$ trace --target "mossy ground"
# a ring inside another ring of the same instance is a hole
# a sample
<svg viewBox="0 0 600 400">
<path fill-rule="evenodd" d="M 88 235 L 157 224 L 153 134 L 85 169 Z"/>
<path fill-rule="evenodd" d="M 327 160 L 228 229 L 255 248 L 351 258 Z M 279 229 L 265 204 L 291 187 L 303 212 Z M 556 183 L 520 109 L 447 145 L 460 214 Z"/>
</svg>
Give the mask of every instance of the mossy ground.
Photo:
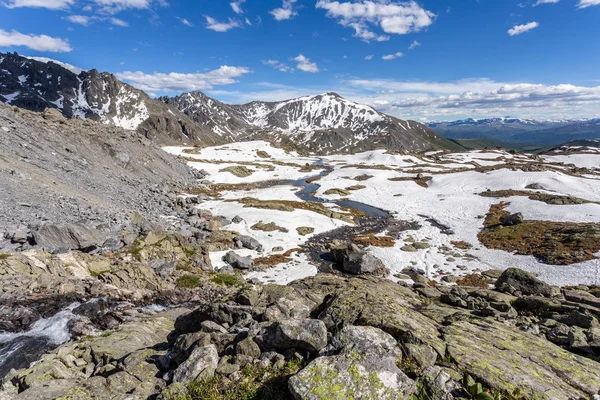
<svg viewBox="0 0 600 400">
<path fill-rule="evenodd" d="M 198 276 L 194 275 L 184 275 L 177 279 L 176 284 L 177 287 L 187 289 L 193 289 L 199 287 L 201 284 L 201 280 Z"/>
<path fill-rule="evenodd" d="M 256 366 L 247 366 L 242 372 L 242 379 L 238 382 L 233 382 L 225 378 L 217 375 L 213 379 L 198 381 L 193 381 L 187 384 L 184 392 L 173 397 L 167 397 L 167 400 L 287 400 L 291 398 L 287 386 L 289 378 L 302 369 L 303 365 L 302 361 L 298 360 L 287 361 L 281 369 L 276 370 L 272 367 L 268 368 L 260 368 Z"/>
<path fill-rule="evenodd" d="M 393 247 L 395 243 L 395 239 L 389 236 L 377 236 L 374 234 L 368 234 L 353 238 L 353 242 L 365 245 L 377 247 Z"/>
<path fill-rule="evenodd" d="M 600 224 L 592 223 L 577 223 L 527 220 L 520 224 L 513 226 L 500 226 L 499 221 L 500 217 L 509 214 L 504 208 L 509 204 L 504 202 L 492 206 L 486 217 L 484 225 L 487 229 L 481 231 L 478 235 L 479 240 L 488 248 L 510 251 L 522 255 L 531 255 L 537 258 L 543 263 L 555 265 L 567 265 L 591 260 L 596 258 L 594 254 L 600 251 Z"/>
</svg>

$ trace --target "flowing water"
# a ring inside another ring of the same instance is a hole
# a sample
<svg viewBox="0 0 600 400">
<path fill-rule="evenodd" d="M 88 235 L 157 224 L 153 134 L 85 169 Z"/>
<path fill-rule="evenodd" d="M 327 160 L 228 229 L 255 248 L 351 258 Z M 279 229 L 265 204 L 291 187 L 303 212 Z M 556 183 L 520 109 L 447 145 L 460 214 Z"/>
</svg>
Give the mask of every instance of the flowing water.
<svg viewBox="0 0 600 400">
<path fill-rule="evenodd" d="M 77 316 L 72 311 L 80 305 L 79 303 L 74 303 L 63 310 L 51 317 L 39 320 L 33 325 L 29 331 L 16 333 L 0 333 L 0 378 L 4 376 L 13 368 L 17 369 L 28 367 L 30 363 L 39 359 L 45 352 L 62 344 L 68 341 L 71 336 L 68 327 L 69 322 Z"/>
</svg>

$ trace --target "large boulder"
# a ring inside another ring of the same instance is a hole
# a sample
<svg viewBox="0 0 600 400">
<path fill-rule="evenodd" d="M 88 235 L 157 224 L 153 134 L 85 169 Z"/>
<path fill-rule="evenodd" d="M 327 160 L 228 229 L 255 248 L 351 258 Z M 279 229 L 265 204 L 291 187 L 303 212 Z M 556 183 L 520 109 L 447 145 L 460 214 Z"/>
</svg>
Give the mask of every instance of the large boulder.
<svg viewBox="0 0 600 400">
<path fill-rule="evenodd" d="M 538 279 L 533 275 L 525 271 L 515 268 L 509 268 L 502 273 L 495 284 L 496 289 L 502 292 L 509 293 L 515 295 L 539 295 L 548 297 L 552 297 L 552 287 L 546 283 Z"/>
<path fill-rule="evenodd" d="M 232 251 L 229 251 L 222 259 L 234 268 L 245 270 L 250 270 L 253 266 L 253 259 L 249 256 L 243 257 Z"/>
<path fill-rule="evenodd" d="M 337 355 L 321 357 L 314 360 L 305 368 L 289 380 L 288 388 L 296 400 L 376 399 L 395 399 L 408 398 L 416 389 L 415 383 L 398 368 L 397 364 L 401 357 L 401 353 L 394 338 L 379 329 L 370 327 L 347 326 L 333 339 L 333 344 L 341 353 Z"/>
<path fill-rule="evenodd" d="M 35 244 L 44 250 L 50 253 L 64 253 L 70 250 L 80 250 L 84 251 L 93 249 L 102 245 L 106 241 L 106 236 L 98 230 L 92 227 L 79 223 L 74 223 L 56 224 L 47 222 L 31 228 L 31 231 Z"/>
<path fill-rule="evenodd" d="M 349 274 L 356 275 L 370 274 L 371 275 L 385 276 L 389 272 L 385 267 L 382 261 L 373 255 L 367 252 L 362 250 L 353 244 L 332 247 L 330 251 L 333 262 L 343 271 Z"/>
<path fill-rule="evenodd" d="M 211 343 L 211 345 L 195 348 L 192 352 L 187 360 L 176 369 L 173 378 L 173 382 L 185 382 L 197 379 L 209 379 L 213 377 L 219 362 L 219 358 L 218 351 L 215 345 Z"/>
<path fill-rule="evenodd" d="M 447 343 L 448 354 L 456 363 L 460 369 L 470 374 L 480 382 L 484 382 L 493 389 L 511 392 L 518 388 L 526 398 L 567 399 L 576 398 L 590 398 L 600 392 L 600 376 L 597 363 L 593 361 L 569 352 L 537 336 L 489 319 L 474 319 L 455 322 L 446 328 L 444 337 Z"/>
<path fill-rule="evenodd" d="M 522 213 L 516 213 L 514 214 L 502 216 L 500 218 L 500 223 L 504 226 L 512 226 L 517 225 L 523 223 L 524 219 Z"/>
<path fill-rule="evenodd" d="M 327 329 L 325 325 L 321 320 L 307 319 L 298 319 L 294 320 L 286 320 L 274 323 L 262 329 L 255 339 L 264 350 L 274 349 L 284 351 L 293 348 L 307 351 L 313 354 L 316 354 L 327 346 Z"/>
<path fill-rule="evenodd" d="M 239 235 L 241 236 L 237 236 L 234 240 L 235 243 L 238 248 L 246 248 L 251 250 L 255 250 L 259 252 L 261 252 L 264 250 L 262 245 L 256 239 L 249 236 L 243 235 Z"/>
</svg>

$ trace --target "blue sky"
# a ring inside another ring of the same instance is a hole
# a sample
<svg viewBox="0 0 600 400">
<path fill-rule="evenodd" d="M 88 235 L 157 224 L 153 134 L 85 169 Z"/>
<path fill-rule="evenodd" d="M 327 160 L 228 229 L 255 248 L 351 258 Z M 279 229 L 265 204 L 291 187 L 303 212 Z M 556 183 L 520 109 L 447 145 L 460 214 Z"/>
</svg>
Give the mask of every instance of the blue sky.
<svg viewBox="0 0 600 400">
<path fill-rule="evenodd" d="M 421 120 L 444 120 L 470 117 L 513 116 L 550 119 L 600 117 L 600 0 L 423 0 L 418 2 L 379 0 L 0 0 L 0 51 L 16 51 L 21 54 L 53 58 L 83 68 L 93 68 L 114 73 L 121 79 L 154 95 L 173 94 L 199 89 L 224 102 L 240 103 L 256 100 L 278 100 L 331 91 L 400 117 Z"/>
</svg>

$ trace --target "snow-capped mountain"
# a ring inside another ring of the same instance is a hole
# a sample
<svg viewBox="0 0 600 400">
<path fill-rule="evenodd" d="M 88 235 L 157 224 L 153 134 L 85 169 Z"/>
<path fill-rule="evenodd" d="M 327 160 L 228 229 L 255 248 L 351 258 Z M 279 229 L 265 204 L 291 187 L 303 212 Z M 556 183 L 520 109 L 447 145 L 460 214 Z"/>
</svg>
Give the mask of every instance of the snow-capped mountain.
<svg viewBox="0 0 600 400">
<path fill-rule="evenodd" d="M 428 126 L 446 137 L 454 139 L 466 139 L 481 138 L 497 140 L 503 142 L 530 143 L 552 145 L 560 144 L 568 140 L 594 138 L 600 136 L 600 125 L 596 119 L 571 120 L 567 119 L 557 120 L 540 120 L 520 118 L 506 117 L 502 118 L 472 119 L 442 122 L 430 122 Z"/>
<path fill-rule="evenodd" d="M 347 100 L 334 93 L 310 96 L 279 102 L 254 102 L 242 105 L 229 105 L 211 98 L 200 92 L 186 93 L 176 97 L 150 98 L 146 93 L 118 80 L 114 75 L 92 69 L 88 71 L 48 59 L 27 58 L 14 53 L 0 54 L 0 102 L 40 112 L 49 107 L 59 109 L 66 117 L 91 119 L 138 131 L 162 144 L 212 145 L 259 138 L 274 141 L 300 151 L 318 154 L 330 154 L 340 152 L 352 152 L 382 148 L 415 152 L 439 149 L 456 148 L 455 144 L 443 138 L 427 127 L 414 121 L 404 121 L 381 113 L 370 107 Z"/>
<path fill-rule="evenodd" d="M 132 130 L 137 130 L 160 143 L 169 144 L 177 144 L 181 143 L 210 145 L 223 143 L 211 133 L 175 109 L 149 97 L 146 93 L 120 81 L 112 74 L 95 70 L 81 70 L 69 65 L 48 59 L 28 58 L 14 53 L 0 54 L 0 102 L 38 112 L 48 108 L 57 108 L 68 118 L 90 119 Z"/>
<path fill-rule="evenodd" d="M 200 92 L 193 92 L 170 98 L 166 97 L 160 98 L 167 104 L 176 106 L 179 110 L 226 140 L 240 140 L 250 138 L 272 138 L 280 142 L 291 145 L 301 150 L 317 154 L 329 154 L 341 151 L 345 152 L 367 150 L 384 147 L 397 150 L 418 151 L 440 148 L 450 148 L 454 145 L 423 125 L 414 121 L 404 121 L 379 112 L 371 107 L 350 101 L 334 93 L 328 93 L 278 102 L 253 102 L 241 105 L 228 105 L 214 100 Z"/>
</svg>

